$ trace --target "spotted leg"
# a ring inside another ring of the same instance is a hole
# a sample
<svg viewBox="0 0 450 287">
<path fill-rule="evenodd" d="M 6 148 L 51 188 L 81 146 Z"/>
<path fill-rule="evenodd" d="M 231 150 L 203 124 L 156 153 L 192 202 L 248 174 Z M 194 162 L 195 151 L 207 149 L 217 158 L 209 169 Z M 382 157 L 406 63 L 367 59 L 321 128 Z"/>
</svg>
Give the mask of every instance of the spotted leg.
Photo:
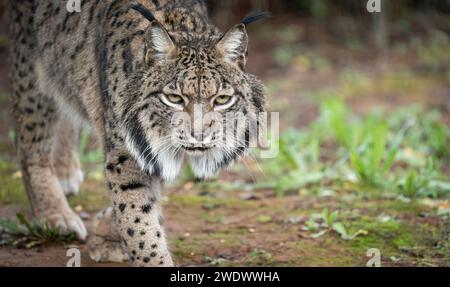
<svg viewBox="0 0 450 287">
<path fill-rule="evenodd" d="M 117 145 L 106 154 L 106 172 L 110 193 L 110 197 L 113 209 L 113 217 L 125 251 L 129 257 L 132 266 L 173 266 L 172 258 L 169 252 L 162 224 L 160 187 L 160 179 L 156 177 L 148 175 L 139 168 L 135 160 L 129 154 L 123 146 L 119 148 Z"/>
</svg>

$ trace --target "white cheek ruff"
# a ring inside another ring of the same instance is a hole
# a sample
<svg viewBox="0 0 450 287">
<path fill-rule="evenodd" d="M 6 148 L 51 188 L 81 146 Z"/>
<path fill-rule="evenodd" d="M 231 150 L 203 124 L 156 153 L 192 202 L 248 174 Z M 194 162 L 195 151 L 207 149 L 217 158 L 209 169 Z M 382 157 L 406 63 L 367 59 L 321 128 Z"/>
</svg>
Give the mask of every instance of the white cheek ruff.
<svg viewBox="0 0 450 287">
<path fill-rule="evenodd" d="M 152 152 L 156 158 L 158 169 L 159 176 L 166 181 L 170 181 L 174 179 L 178 174 L 180 172 L 183 160 L 181 152 L 174 153 L 174 149 L 169 149 L 164 151 L 158 150 L 152 150 Z M 128 150 L 131 154 L 136 160 L 139 166 L 142 171 L 146 171 L 150 174 L 155 174 L 156 171 L 154 165 L 150 163 L 150 159 L 145 159 L 143 155 L 139 153 L 135 146 L 131 137 L 126 133 L 125 140 L 126 146 Z"/>
<path fill-rule="evenodd" d="M 147 170 L 146 164 L 144 161 L 143 157 L 137 150 L 133 141 L 127 132 L 125 132 L 125 143 L 128 150 L 131 154 L 136 160 L 141 170 Z"/>
<path fill-rule="evenodd" d="M 216 175 L 221 167 L 221 166 L 224 161 L 225 153 L 219 150 L 211 150 L 204 155 L 196 156 L 192 156 L 190 162 L 193 173 L 199 178 L 210 178 Z"/>
<path fill-rule="evenodd" d="M 164 180 L 169 181 L 173 180 L 179 173 L 182 165 L 183 159 L 182 160 L 182 155 L 179 151 L 176 155 L 172 153 L 173 150 L 168 149 L 170 150 L 160 153 L 158 153 L 157 157 L 157 161 L 161 169 L 160 174 L 161 172 L 161 176 Z"/>
</svg>

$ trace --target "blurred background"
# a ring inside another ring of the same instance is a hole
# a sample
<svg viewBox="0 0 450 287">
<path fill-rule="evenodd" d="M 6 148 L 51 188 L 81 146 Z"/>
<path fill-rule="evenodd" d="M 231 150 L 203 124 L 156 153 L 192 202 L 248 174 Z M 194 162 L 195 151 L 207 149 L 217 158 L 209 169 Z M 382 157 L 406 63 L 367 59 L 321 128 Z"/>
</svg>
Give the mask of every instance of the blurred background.
<svg viewBox="0 0 450 287">
<path fill-rule="evenodd" d="M 165 201 L 165 214 L 170 242 L 177 264 L 226 266 L 364 266 L 370 258 L 365 255 L 369 248 L 376 248 L 381 252 L 381 266 L 450 266 L 450 141 L 450 38 L 450 0 L 418 0 L 381 1 L 381 12 L 368 13 L 366 0 L 296 0 L 286 1 L 252 0 L 207 1 L 212 19 L 223 31 L 237 23 L 250 11 L 270 11 L 274 16 L 248 26 L 250 41 L 248 70 L 261 78 L 267 86 L 269 111 L 280 112 L 279 156 L 271 159 L 259 159 L 255 153 L 214 179 L 197 183 L 187 166 L 178 181 L 166 184 Z M 8 111 L 8 41 L 3 20 L 0 29 L 0 199 L 0 227 L 0 265 L 62 265 L 65 260 L 60 242 L 78 244 L 70 238 L 60 238 L 42 227 L 38 237 L 26 232 L 16 234 L 7 228 L 30 219 L 29 208 L 14 155 L 14 133 Z M 80 194 L 69 199 L 72 207 L 88 222 L 96 212 L 109 204 L 102 168 L 102 153 L 86 126 L 80 146 L 80 154 L 86 177 Z M 47 259 L 37 256 L 44 251 Z"/>
</svg>

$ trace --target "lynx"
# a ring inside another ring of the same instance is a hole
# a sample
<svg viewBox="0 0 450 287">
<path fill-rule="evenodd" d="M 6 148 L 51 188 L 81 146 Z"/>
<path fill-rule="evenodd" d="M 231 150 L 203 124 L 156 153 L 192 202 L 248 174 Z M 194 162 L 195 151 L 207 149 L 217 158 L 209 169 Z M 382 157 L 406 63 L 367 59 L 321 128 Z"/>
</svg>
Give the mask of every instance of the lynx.
<svg viewBox="0 0 450 287">
<path fill-rule="evenodd" d="M 35 216 L 66 233 L 74 232 L 80 240 L 86 240 L 88 235 L 84 223 L 68 204 L 65 195 L 77 193 L 83 178 L 77 150 L 81 126 L 85 121 L 94 128 L 105 153 L 105 172 L 111 205 L 97 216 L 95 227 L 102 230 L 93 233 L 117 238 L 132 266 L 173 266 L 163 227 L 160 186 L 165 181 L 174 179 L 184 162 L 189 162 L 195 175 L 200 178 L 210 177 L 248 152 L 250 128 L 263 124 L 257 114 L 265 111 L 265 90 L 263 84 L 246 70 L 248 47 L 246 25 L 267 15 L 259 14 L 248 17 L 224 33 L 210 22 L 205 4 L 201 1 L 189 0 L 180 1 L 148 0 L 133 1 L 121 0 L 82 0 L 79 14 L 68 12 L 65 0 L 21 0 L 8 2 L 10 15 L 12 100 L 17 136 L 17 149 L 26 190 Z M 234 121 L 241 121 L 242 117 L 249 123 L 235 128 L 232 133 L 224 132 L 225 123 L 216 115 L 226 117 Z M 198 111 L 204 115 L 210 113 L 215 115 L 197 122 L 194 114 Z M 191 127 L 199 124 L 199 132 Z M 192 121 L 178 115 L 187 115 Z"/>
</svg>

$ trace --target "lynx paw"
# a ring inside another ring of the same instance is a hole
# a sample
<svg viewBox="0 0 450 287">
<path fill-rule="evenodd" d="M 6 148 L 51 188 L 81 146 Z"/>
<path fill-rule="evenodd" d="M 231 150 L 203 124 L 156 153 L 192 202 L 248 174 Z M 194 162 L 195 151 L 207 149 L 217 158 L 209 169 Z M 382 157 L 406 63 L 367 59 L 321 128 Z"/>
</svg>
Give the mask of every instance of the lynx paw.
<svg viewBox="0 0 450 287">
<path fill-rule="evenodd" d="M 123 262 L 128 260 L 128 255 L 124 252 L 120 242 L 120 236 L 116 231 L 112 222 L 112 208 L 110 207 L 99 212 L 95 217 L 93 224 L 94 235 L 89 239 L 88 243 L 89 255 L 91 259 L 97 262 Z"/>
<path fill-rule="evenodd" d="M 112 241 L 96 235 L 89 239 L 88 243 L 88 247 L 89 255 L 91 259 L 97 262 L 115 262 L 119 263 L 124 262 L 128 260 L 128 255 L 124 252 L 122 247 L 119 241 Z"/>
<path fill-rule="evenodd" d="M 80 217 L 71 210 L 63 212 L 56 212 L 39 216 L 41 222 L 48 222 L 52 228 L 58 228 L 61 234 L 67 235 L 72 232 L 74 232 L 79 240 L 85 241 L 87 237 L 87 231 L 85 226 L 83 222 Z"/>
</svg>

